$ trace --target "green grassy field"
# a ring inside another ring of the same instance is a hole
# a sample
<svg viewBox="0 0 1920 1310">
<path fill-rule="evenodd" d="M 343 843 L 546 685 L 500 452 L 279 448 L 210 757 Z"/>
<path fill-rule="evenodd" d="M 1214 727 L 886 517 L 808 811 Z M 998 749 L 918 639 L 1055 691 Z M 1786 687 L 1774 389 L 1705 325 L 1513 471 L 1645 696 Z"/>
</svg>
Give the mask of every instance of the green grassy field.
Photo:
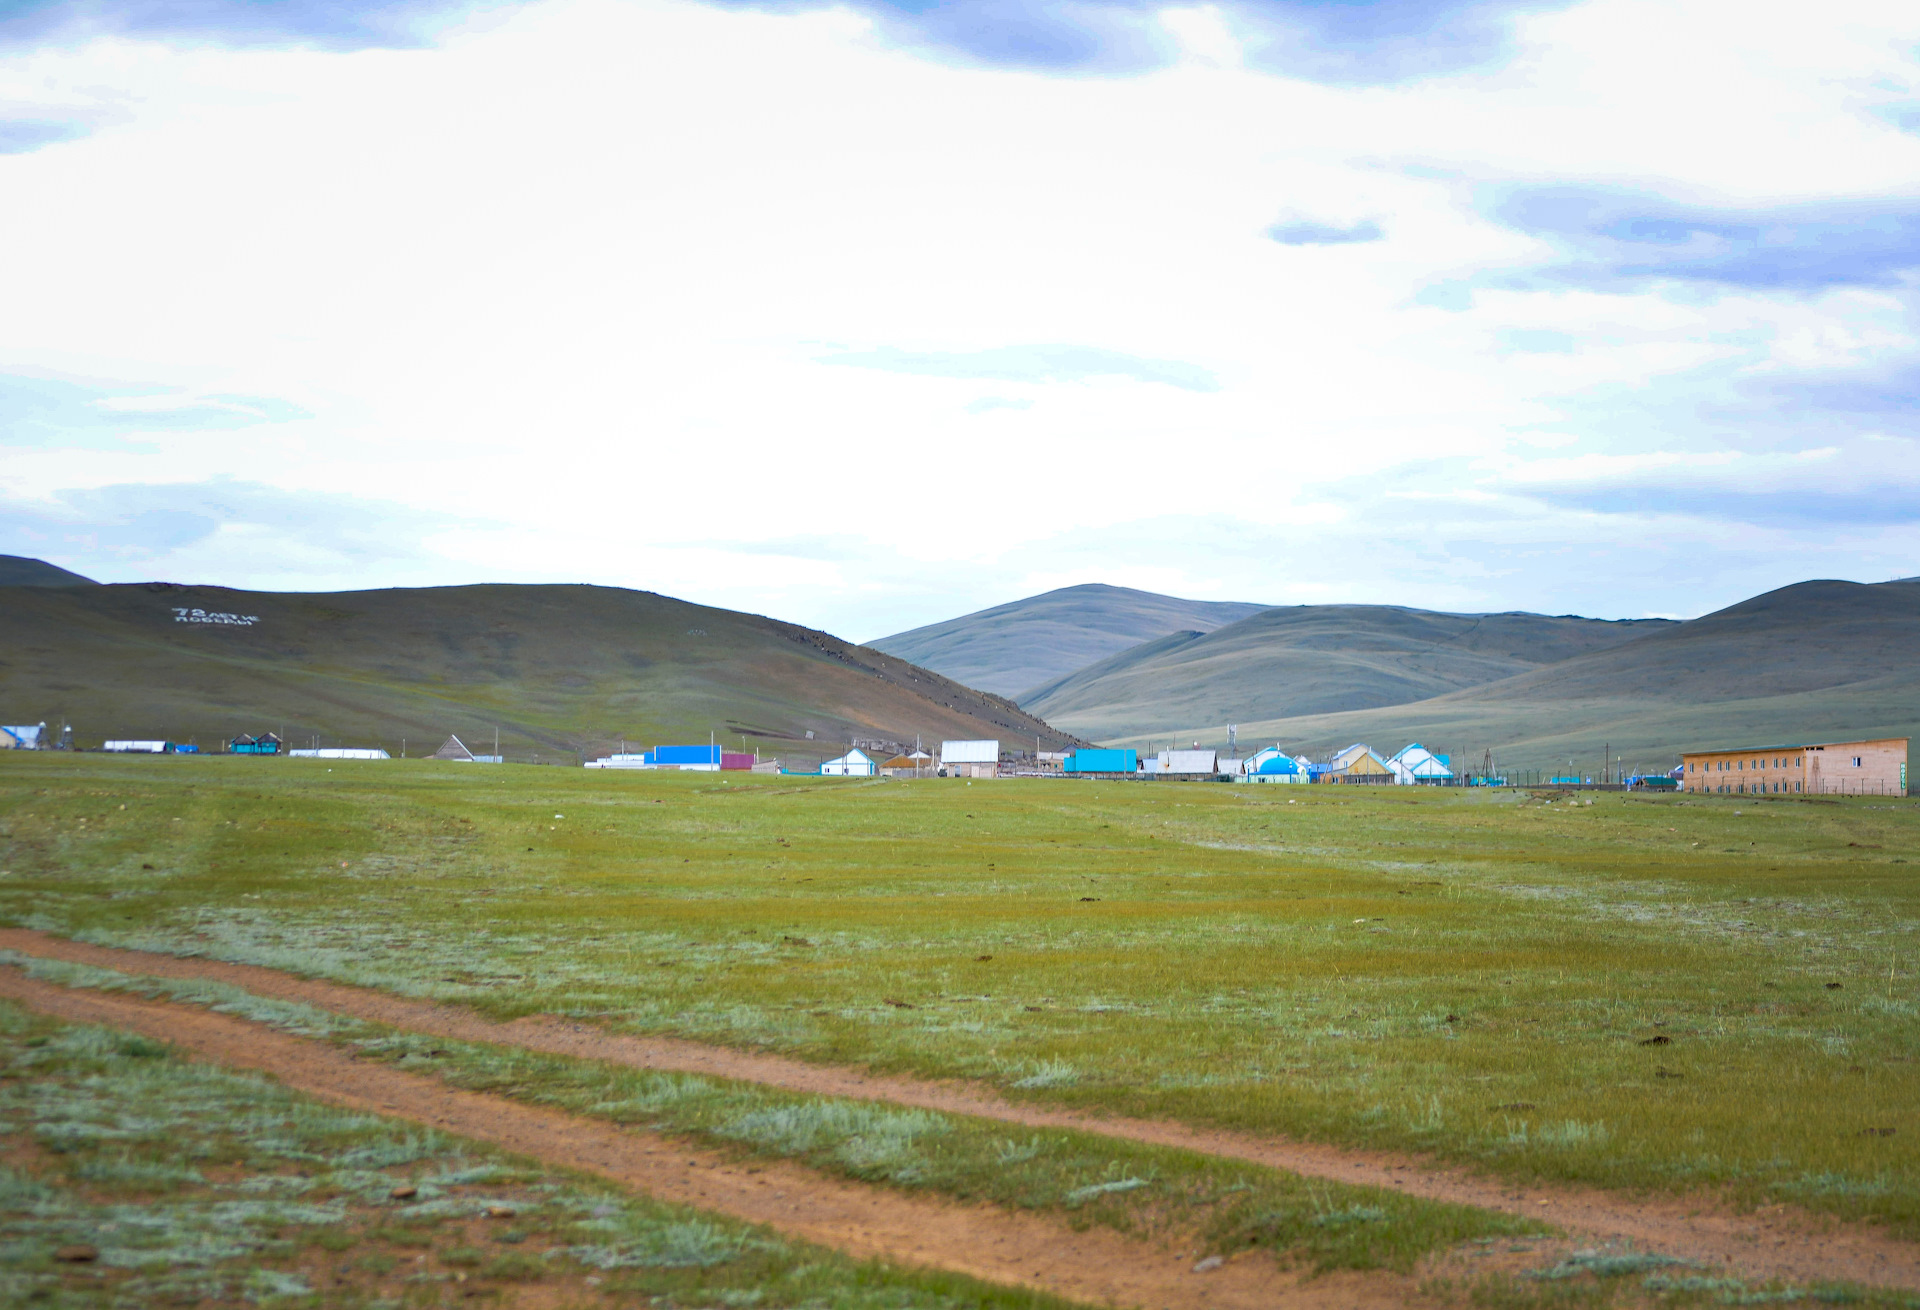
<svg viewBox="0 0 1920 1310">
<path fill-rule="evenodd" d="M 1571 1179 L 1624 1189 L 1721 1191 L 1741 1205 L 1786 1201 L 1920 1235 L 1916 967 L 1920 813 L 1912 802 L 1606 796 L 1547 804 L 1522 795 L 1079 782 L 879 782 L 589 773 L 555 768 L 0 755 L 0 918 L 102 942 L 193 951 L 470 1003 L 501 1018 L 539 1011 L 897 1070 L 987 1078 L 1016 1096 L 1436 1154 L 1520 1178 Z"/>
<path fill-rule="evenodd" d="M 329 1106 L 260 1078 L 180 1060 L 164 1045 L 112 1029 L 58 1024 L 0 1002 L 0 1122 L 8 1145 L 0 1164 L 0 1304 L 80 1309 L 211 1304 L 307 1310 L 495 1303 L 504 1292 L 521 1293 L 540 1306 L 664 1304 L 858 1307 L 862 1310 L 1065 1310 L 1053 1298 L 989 1287 L 964 1278 L 885 1269 L 559 1171 L 444 1133 Z M 78 1248 L 93 1251 L 82 1264 L 55 1256 Z"/>
</svg>

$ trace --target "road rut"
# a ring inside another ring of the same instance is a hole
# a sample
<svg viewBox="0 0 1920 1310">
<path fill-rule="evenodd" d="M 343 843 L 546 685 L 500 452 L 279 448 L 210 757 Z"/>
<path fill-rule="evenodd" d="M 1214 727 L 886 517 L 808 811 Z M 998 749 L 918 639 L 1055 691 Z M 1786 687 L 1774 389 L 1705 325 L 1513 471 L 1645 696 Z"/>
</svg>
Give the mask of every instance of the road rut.
<svg viewBox="0 0 1920 1310">
<path fill-rule="evenodd" d="M 1784 1207 L 1748 1214 L 1734 1213 L 1712 1196 L 1632 1198 L 1589 1188 L 1516 1184 L 1413 1156 L 1344 1148 L 1163 1121 L 1091 1114 L 1012 1101 L 979 1084 L 877 1074 L 671 1038 L 630 1036 L 543 1015 L 499 1023 L 463 1007 L 398 997 L 370 989 L 304 978 L 264 967 L 78 943 L 26 929 L 0 929 L 0 948 L 138 974 L 224 981 L 253 992 L 436 1036 L 491 1043 L 648 1069 L 710 1075 L 820 1095 L 877 1101 L 999 1120 L 1024 1127 L 1069 1129 L 1251 1162 L 1306 1176 L 1401 1190 L 1411 1195 L 1544 1219 L 1585 1240 L 1626 1243 L 1675 1257 L 1724 1267 L 1743 1276 L 1808 1282 L 1851 1281 L 1920 1291 L 1920 1247 L 1871 1228 Z"/>
<path fill-rule="evenodd" d="M 110 1026 L 166 1042 L 223 1067 L 267 1072 L 288 1087 L 352 1109 L 399 1117 L 495 1145 L 548 1164 L 592 1173 L 661 1199 L 733 1216 L 858 1257 L 942 1269 L 1096 1304 L 1207 1310 L 1378 1310 L 1421 1303 L 1409 1280 L 1389 1275 L 1340 1275 L 1310 1280 L 1284 1271 L 1269 1258 L 1238 1259 L 1203 1273 L 1193 1272 L 1193 1258 L 1132 1241 L 1104 1229 L 1078 1232 L 1053 1219 L 841 1182 L 784 1162 L 744 1164 L 678 1140 L 446 1085 L 437 1079 L 358 1060 L 344 1050 L 197 1007 L 57 986 L 0 968 L 0 996 L 62 1020 Z"/>
</svg>

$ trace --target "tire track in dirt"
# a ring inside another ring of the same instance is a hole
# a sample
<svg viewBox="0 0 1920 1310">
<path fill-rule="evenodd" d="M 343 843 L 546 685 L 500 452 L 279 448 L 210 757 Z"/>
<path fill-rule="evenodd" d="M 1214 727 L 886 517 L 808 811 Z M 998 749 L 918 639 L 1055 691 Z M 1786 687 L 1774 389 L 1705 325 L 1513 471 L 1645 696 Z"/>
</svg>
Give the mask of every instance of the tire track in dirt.
<svg viewBox="0 0 1920 1310">
<path fill-rule="evenodd" d="M 285 1086 L 352 1109 L 405 1119 L 498 1146 L 545 1163 L 591 1173 L 663 1200 L 743 1219 L 856 1257 L 941 1269 L 1095 1304 L 1210 1310 L 1377 1310 L 1424 1303 L 1410 1279 L 1384 1274 L 1348 1274 L 1309 1279 L 1285 1272 L 1269 1257 L 1236 1259 L 1203 1274 L 1192 1271 L 1193 1258 L 1127 1239 L 1106 1229 L 1079 1232 L 1052 1218 L 916 1196 L 830 1179 L 788 1162 L 742 1163 L 675 1139 L 449 1086 L 433 1078 L 359 1060 L 338 1048 L 197 1007 L 47 984 L 0 968 L 0 996 L 61 1020 L 108 1026 L 172 1044 L 211 1064 L 269 1073 Z"/>
<path fill-rule="evenodd" d="M 1543 1219 L 1589 1241 L 1630 1243 L 1641 1249 L 1713 1265 L 1750 1278 L 1780 1278 L 1803 1282 L 1848 1281 L 1920 1291 L 1920 1248 L 1868 1225 L 1845 1222 L 1784 1206 L 1738 1215 L 1713 1195 L 1629 1199 L 1594 1188 L 1512 1183 L 1409 1155 L 1337 1147 L 1163 1121 L 1091 1114 L 1012 1101 L 979 1084 L 878 1074 L 671 1038 L 627 1036 L 545 1015 L 498 1023 L 463 1007 L 403 998 L 365 988 L 299 977 L 264 967 L 78 943 L 26 929 L 0 929 L 0 948 L 138 974 L 228 982 L 251 991 L 435 1036 L 497 1044 L 654 1070 L 709 1075 L 819 1095 L 877 1101 L 992 1119 L 1027 1127 L 1075 1130 L 1245 1161 L 1311 1177 L 1400 1190 L 1410 1195 Z"/>
</svg>

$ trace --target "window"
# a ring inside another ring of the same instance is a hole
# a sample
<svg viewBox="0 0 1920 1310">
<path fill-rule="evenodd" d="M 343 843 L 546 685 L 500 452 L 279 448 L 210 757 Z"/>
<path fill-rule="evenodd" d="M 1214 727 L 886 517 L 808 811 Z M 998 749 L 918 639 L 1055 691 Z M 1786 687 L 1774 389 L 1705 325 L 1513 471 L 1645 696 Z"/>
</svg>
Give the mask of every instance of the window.
<svg viewBox="0 0 1920 1310">
<path fill-rule="evenodd" d="M 1863 766 L 1863 757 L 1852 757 L 1852 766 L 1858 768 Z"/>
</svg>

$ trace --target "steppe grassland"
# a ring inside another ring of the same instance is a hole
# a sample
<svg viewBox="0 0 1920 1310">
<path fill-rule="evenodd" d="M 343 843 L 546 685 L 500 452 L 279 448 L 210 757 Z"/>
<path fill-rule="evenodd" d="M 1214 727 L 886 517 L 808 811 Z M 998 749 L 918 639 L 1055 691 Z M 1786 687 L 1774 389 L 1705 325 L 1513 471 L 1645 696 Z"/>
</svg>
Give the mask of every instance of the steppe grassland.
<svg viewBox="0 0 1920 1310">
<path fill-rule="evenodd" d="M 1019 1096 L 1467 1159 L 1508 1174 L 1650 1189 L 1723 1188 L 1740 1203 L 1793 1202 L 1920 1233 L 1915 933 L 1920 817 L 1908 801 L 1805 803 L 1599 795 L 1592 805 L 1518 795 L 1059 781 L 879 782 L 431 765 L 31 756 L 0 759 L 0 911 L 8 920 L 105 942 L 204 952 L 473 1004 L 502 1018 L 539 1011 L 925 1074 L 985 1077 Z"/>
<path fill-rule="evenodd" d="M 528 1288 L 535 1304 L 630 1305 L 636 1295 L 708 1305 L 833 1305 L 888 1310 L 907 1305 L 957 1310 L 1042 1310 L 1058 1301 L 949 1276 L 878 1269 L 744 1225 L 654 1202 L 439 1132 L 321 1104 L 263 1079 L 181 1060 L 160 1043 L 111 1029 L 58 1024 L 0 1002 L 0 1117 L 7 1149 L 0 1156 L 0 1304 L 83 1307 L 221 1304 L 364 1306 L 434 1305 Z M 91 1262 L 61 1262 L 55 1251 L 92 1246 Z"/>
<path fill-rule="evenodd" d="M 0 960 L 58 985 L 154 996 L 203 1006 L 346 1048 L 359 1060 L 384 1062 L 458 1086 L 562 1108 L 583 1116 L 668 1134 L 737 1159 L 796 1159 L 823 1173 L 899 1190 L 1052 1213 L 1076 1228 L 1099 1226 L 1200 1254 L 1235 1255 L 1255 1246 L 1313 1271 L 1390 1268 L 1409 1273 L 1428 1255 L 1505 1240 L 1513 1252 L 1538 1250 L 1530 1241 L 1548 1231 L 1537 1221 L 1410 1197 L 1391 1188 L 1344 1185 L 1184 1151 L 1073 1131 L 1011 1132 L 1005 1123 L 918 1109 L 796 1093 L 749 1083 L 640 1069 L 414 1033 L 257 994 L 216 980 L 143 978 L 92 966 L 0 951 Z"/>
</svg>

